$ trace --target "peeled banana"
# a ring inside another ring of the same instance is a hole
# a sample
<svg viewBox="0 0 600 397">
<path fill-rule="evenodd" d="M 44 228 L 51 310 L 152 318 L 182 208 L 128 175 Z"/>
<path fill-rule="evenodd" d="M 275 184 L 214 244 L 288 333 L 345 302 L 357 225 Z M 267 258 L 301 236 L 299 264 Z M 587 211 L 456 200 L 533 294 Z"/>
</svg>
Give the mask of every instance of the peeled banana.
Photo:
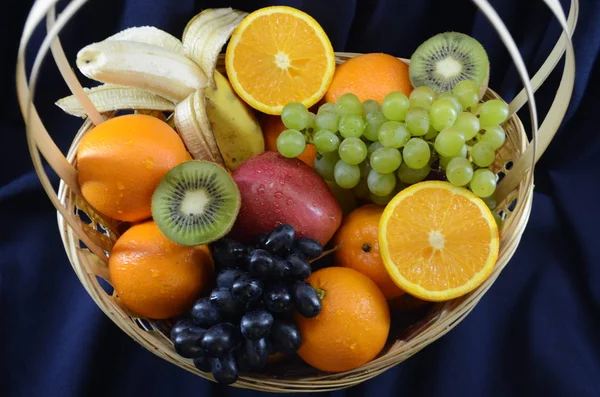
<svg viewBox="0 0 600 397">
<path fill-rule="evenodd" d="M 181 40 L 159 29 L 149 26 L 129 28 L 102 41 L 88 45 L 79 51 L 76 62 L 79 69 L 85 76 L 106 84 L 85 90 L 92 102 L 100 112 L 129 109 L 164 117 L 163 112 L 173 112 L 166 120 L 180 135 L 193 158 L 215 162 L 232 170 L 237 169 L 244 160 L 264 151 L 264 138 L 259 124 L 251 108 L 237 96 L 227 78 L 215 69 L 219 54 L 235 28 L 248 13 L 228 8 L 206 10 L 195 16 L 187 25 Z M 56 104 L 67 113 L 80 117 L 85 117 L 85 112 L 73 95 L 59 100 Z"/>
<path fill-rule="evenodd" d="M 185 56 L 165 48 L 149 44 L 131 41 L 106 40 L 101 42 L 90 44 L 79 51 L 76 63 L 80 71 L 86 76 L 97 81 L 141 88 L 161 96 L 175 103 L 182 101 L 197 90 L 206 87 L 207 79 L 204 73 L 197 64 Z"/>
<path fill-rule="evenodd" d="M 182 55 L 185 55 L 184 49 L 181 40 L 170 34 L 162 30 L 152 26 L 141 26 L 139 27 L 132 27 L 119 32 L 105 39 L 105 40 L 120 41 L 131 41 L 149 44 L 161 47 L 173 51 Z"/>
</svg>

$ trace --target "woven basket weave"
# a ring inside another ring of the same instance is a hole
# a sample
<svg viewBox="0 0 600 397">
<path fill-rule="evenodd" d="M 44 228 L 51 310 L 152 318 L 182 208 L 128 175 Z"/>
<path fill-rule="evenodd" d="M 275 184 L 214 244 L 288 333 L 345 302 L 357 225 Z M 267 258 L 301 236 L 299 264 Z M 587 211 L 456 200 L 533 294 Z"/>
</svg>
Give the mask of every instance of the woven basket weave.
<svg viewBox="0 0 600 397">
<path fill-rule="evenodd" d="M 571 38 L 577 21 L 578 0 L 572 0 L 568 20 L 565 16 L 557 0 L 544 0 L 560 22 L 564 32 L 546 61 L 537 73 L 530 79 L 518 50 L 506 28 L 489 3 L 484 0 L 473 0 L 500 36 L 512 56 L 524 86 L 523 91 L 510 102 L 511 117 L 502 125 L 507 133 L 507 141 L 498 151 L 496 161 L 492 168 L 499 178 L 497 211 L 504 220 L 501 235 L 499 256 L 491 276 L 474 291 L 460 298 L 432 305 L 425 316 L 407 329 L 391 333 L 387 346 L 375 360 L 355 370 L 333 374 L 322 373 L 300 362 L 292 362 L 268 368 L 260 373 L 245 374 L 232 386 L 271 392 L 300 392 L 329 391 L 356 385 L 377 375 L 405 360 L 444 335 L 465 318 L 494 282 L 515 252 L 527 223 L 532 205 L 534 166 L 558 129 L 568 106 L 573 88 L 575 69 Z M 22 113 L 26 123 L 27 140 L 35 169 L 48 196 L 57 210 L 59 230 L 68 256 L 74 270 L 85 289 L 103 312 L 129 336 L 156 355 L 204 378 L 214 380 L 211 374 L 202 372 L 195 368 L 191 360 L 183 358 L 176 353 L 168 336 L 171 324 L 165 321 L 158 322 L 132 317 L 102 280 L 108 281 L 107 258 L 124 225 L 97 214 L 82 198 L 76 180 L 77 166 L 76 151 L 82 136 L 100 120 L 113 114 L 90 115 L 74 138 L 67 156 L 63 155 L 54 143 L 40 119 L 33 103 L 34 91 L 41 62 L 50 49 L 63 77 L 73 92 L 83 92 L 68 62 L 58 39 L 58 32 L 87 0 L 72 0 L 57 19 L 55 15 L 55 0 L 37 0 L 33 6 L 26 23 L 20 45 L 17 69 L 17 90 Z M 546 118 L 538 130 L 537 116 L 533 94 L 554 68 L 564 53 L 565 59 L 562 79 L 555 98 Z M 25 50 L 35 28 L 45 17 L 48 33 L 38 52 L 28 81 L 25 69 Z M 525 130 L 516 113 L 525 103 L 529 104 L 533 140 L 529 141 Z M 40 153 L 61 178 L 58 195 L 54 190 L 43 167 Z M 338 64 L 357 55 L 352 53 L 336 53 Z M 484 99 L 500 97 L 489 88 Z M 222 56 L 217 69 L 224 72 Z"/>
</svg>

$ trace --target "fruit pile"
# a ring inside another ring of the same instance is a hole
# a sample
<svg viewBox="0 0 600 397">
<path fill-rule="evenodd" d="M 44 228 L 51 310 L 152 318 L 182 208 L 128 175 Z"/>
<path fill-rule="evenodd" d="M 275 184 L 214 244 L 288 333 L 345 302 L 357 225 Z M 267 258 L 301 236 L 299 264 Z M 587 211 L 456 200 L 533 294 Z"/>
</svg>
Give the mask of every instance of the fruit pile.
<svg viewBox="0 0 600 397">
<path fill-rule="evenodd" d="M 84 89 L 87 101 L 75 94 L 56 102 L 67 113 L 81 118 L 90 113 L 89 102 L 107 118 L 84 134 L 77 150 L 78 183 L 84 199 L 97 214 L 119 227 L 118 239 L 109 253 L 107 279 L 114 288 L 116 303 L 131 316 L 172 325 L 170 335 L 174 351 L 222 384 L 232 384 L 245 373 L 264 371 L 273 362 L 295 357 L 319 371 L 342 372 L 358 368 L 377 358 L 394 337 L 390 332 L 394 318 L 409 322 L 421 318 L 432 303 L 461 297 L 479 287 L 491 273 L 499 254 L 499 224 L 493 211 L 496 176 L 490 169 L 506 139 L 503 125 L 510 113 L 501 99 L 483 100 L 491 70 L 485 49 L 473 38 L 457 32 L 439 33 L 415 49 L 408 64 L 389 54 L 374 53 L 359 55 L 338 65 L 330 40 L 316 20 L 298 9 L 275 5 L 247 13 L 229 8 L 207 9 L 191 19 L 180 39 L 154 27 L 134 27 L 82 48 L 77 57 L 78 71 L 102 85 Z M 217 59 L 225 43 L 225 73 L 216 69 Z M 286 40 L 290 26 L 295 26 L 295 40 Z"/>
</svg>

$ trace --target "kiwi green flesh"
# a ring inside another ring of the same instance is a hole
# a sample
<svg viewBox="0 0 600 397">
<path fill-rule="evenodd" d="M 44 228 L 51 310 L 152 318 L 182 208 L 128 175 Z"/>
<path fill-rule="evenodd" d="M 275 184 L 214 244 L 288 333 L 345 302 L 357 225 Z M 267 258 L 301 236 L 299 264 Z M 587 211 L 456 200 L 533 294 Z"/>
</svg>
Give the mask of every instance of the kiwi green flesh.
<svg viewBox="0 0 600 397">
<path fill-rule="evenodd" d="M 420 45 L 413 54 L 410 61 L 409 72 L 411 82 L 414 87 L 426 85 L 437 92 L 450 92 L 459 81 L 467 79 L 474 81 L 481 87 L 481 93 L 485 92 L 489 78 L 489 60 L 486 52 L 482 45 L 474 38 L 462 33 L 454 32 L 445 32 L 432 37 Z"/>
<path fill-rule="evenodd" d="M 238 214 L 241 203 L 241 197 L 238 187 L 229 174 L 223 167 L 211 162 L 194 160 L 182 163 L 170 170 L 162 179 L 153 195 L 152 202 L 152 216 L 157 225 L 166 237 L 179 244 L 188 246 L 206 244 L 217 240 L 225 235 L 231 230 Z"/>
</svg>

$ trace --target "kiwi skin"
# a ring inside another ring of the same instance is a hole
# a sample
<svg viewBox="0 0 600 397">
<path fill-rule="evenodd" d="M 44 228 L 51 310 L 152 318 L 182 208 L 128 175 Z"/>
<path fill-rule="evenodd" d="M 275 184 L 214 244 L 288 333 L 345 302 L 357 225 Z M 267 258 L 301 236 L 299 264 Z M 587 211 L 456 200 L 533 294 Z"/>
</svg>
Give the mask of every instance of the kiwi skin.
<svg viewBox="0 0 600 397">
<path fill-rule="evenodd" d="M 428 83 L 429 77 L 426 70 L 423 70 L 426 63 L 426 54 L 432 51 L 432 47 L 444 44 L 465 41 L 467 45 L 473 47 L 473 52 L 478 52 L 473 55 L 481 55 L 481 62 L 486 70 L 485 74 L 480 84 L 480 99 L 486 92 L 489 84 L 490 68 L 490 64 L 485 50 L 481 44 L 474 38 L 463 33 L 455 32 L 444 32 L 431 37 L 422 43 L 414 52 L 411 57 L 409 68 L 410 80 L 414 87 L 421 85 L 426 85 L 438 92 L 450 91 L 453 86 L 446 89 L 442 89 L 437 85 L 433 83 Z M 472 80 L 477 82 L 477 78 Z"/>
<path fill-rule="evenodd" d="M 238 187 L 228 171 L 223 167 L 213 162 L 198 160 L 191 160 L 182 163 L 171 169 L 163 178 L 155 190 L 152 199 L 152 215 L 155 222 L 163 234 L 168 238 L 176 243 L 187 246 L 191 246 L 208 244 L 217 240 L 228 234 L 234 226 L 238 214 L 241 208 L 241 195 Z M 217 173 L 217 178 L 222 178 L 218 181 L 228 186 L 224 188 L 232 195 L 234 207 L 228 208 L 226 222 L 213 229 L 213 233 L 203 232 L 186 234 L 179 231 L 176 223 L 174 223 L 172 215 L 168 207 L 171 203 L 173 199 L 167 195 L 172 192 L 173 184 L 181 180 L 183 173 L 196 171 L 198 170 L 207 172 L 212 170 Z"/>
</svg>

